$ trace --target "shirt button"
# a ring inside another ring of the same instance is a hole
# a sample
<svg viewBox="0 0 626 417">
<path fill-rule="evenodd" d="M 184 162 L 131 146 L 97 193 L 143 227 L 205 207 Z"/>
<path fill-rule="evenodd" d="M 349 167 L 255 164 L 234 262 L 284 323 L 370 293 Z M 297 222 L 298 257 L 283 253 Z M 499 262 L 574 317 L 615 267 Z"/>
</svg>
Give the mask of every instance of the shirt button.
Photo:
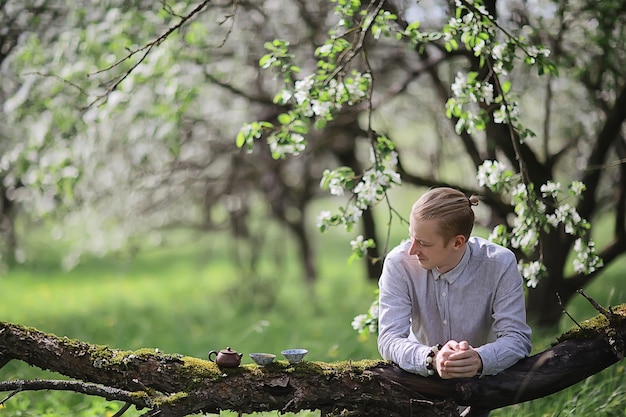
<svg viewBox="0 0 626 417">
<path fill-rule="evenodd" d="M 444 297 L 448 294 L 445 292 L 446 291 L 442 292 L 442 296 Z"/>
<path fill-rule="evenodd" d="M 448 321 L 447 320 L 443 320 L 443 324 L 446 325 L 447 325 Z"/>
</svg>

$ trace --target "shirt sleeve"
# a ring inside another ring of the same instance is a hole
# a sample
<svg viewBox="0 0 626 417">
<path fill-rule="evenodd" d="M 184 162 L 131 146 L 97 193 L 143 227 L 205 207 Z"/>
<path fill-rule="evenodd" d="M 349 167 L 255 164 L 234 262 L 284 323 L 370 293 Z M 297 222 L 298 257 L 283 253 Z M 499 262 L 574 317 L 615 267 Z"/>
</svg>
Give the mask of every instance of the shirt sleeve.
<svg viewBox="0 0 626 417">
<path fill-rule="evenodd" d="M 510 260 L 503 274 L 499 279 L 494 299 L 492 312 L 493 330 L 496 336 L 496 340 L 476 348 L 483 362 L 482 375 L 494 375 L 508 368 L 524 357 L 528 356 L 531 350 L 531 330 L 526 321 L 525 299 L 523 288 L 523 280 L 518 270 L 514 255 L 510 253 Z"/>
<path fill-rule="evenodd" d="M 406 371 L 419 374 L 427 377 L 426 359 L 431 348 L 408 338 L 411 324 L 411 313 L 412 309 L 407 274 L 397 267 L 393 260 L 388 258 L 385 262 L 379 283 L 379 302 L 378 349 L 383 359 L 392 361 Z"/>
</svg>

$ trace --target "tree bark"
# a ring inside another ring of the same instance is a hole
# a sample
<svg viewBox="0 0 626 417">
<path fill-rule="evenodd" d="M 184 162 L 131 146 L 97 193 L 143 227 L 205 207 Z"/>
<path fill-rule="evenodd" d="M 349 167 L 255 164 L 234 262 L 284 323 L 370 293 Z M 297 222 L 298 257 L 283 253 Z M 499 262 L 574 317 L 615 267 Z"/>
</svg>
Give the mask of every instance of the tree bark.
<svg viewBox="0 0 626 417">
<path fill-rule="evenodd" d="M 303 410 L 322 410 L 323 414 L 370 416 L 458 416 L 457 405 L 467 405 L 480 410 L 490 410 L 546 396 L 572 385 L 602 370 L 623 359 L 626 329 L 626 305 L 621 305 L 570 333 L 563 335 L 553 347 L 521 361 L 501 374 L 476 378 L 446 380 L 436 377 L 425 378 L 403 371 L 394 364 L 378 360 L 328 363 L 306 361 L 293 365 L 281 360 L 262 368 L 255 365 L 243 365 L 237 368 L 221 369 L 212 362 L 175 354 L 166 354 L 150 349 L 122 351 L 56 336 L 14 324 L 0 322 L 0 368 L 13 358 L 72 378 L 76 381 L 0 381 L 0 392 L 45 389 L 68 390 L 124 402 L 146 411 L 143 416 L 176 417 L 199 413 L 216 413 L 223 409 L 248 413 L 276 410 L 283 412 L 297 412 Z"/>
</svg>

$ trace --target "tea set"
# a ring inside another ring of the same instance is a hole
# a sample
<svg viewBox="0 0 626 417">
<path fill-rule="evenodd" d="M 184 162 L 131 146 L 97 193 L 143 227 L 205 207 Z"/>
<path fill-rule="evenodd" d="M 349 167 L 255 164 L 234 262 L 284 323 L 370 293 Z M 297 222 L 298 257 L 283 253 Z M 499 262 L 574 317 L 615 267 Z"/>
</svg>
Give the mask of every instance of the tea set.
<svg viewBox="0 0 626 417">
<path fill-rule="evenodd" d="M 215 362 L 220 368 L 235 368 L 240 365 L 243 354 L 228 347 L 219 351 L 211 350 L 208 354 L 208 358 L 211 362 Z M 309 350 L 305 349 L 301 349 L 287 349 L 282 351 L 281 353 L 287 360 L 291 364 L 300 363 Z M 252 360 L 259 366 L 263 367 L 273 362 L 277 355 L 270 353 L 255 352 L 249 354 Z"/>
</svg>

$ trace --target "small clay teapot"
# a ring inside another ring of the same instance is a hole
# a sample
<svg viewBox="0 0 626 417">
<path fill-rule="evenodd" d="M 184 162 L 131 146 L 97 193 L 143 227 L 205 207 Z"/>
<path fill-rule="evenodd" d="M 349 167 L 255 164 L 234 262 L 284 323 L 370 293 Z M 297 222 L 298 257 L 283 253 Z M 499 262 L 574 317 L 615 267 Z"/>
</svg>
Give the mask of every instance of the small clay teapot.
<svg viewBox="0 0 626 417">
<path fill-rule="evenodd" d="M 223 349 L 218 352 L 213 350 L 208 353 L 208 359 L 211 361 L 216 363 L 219 367 L 224 368 L 235 368 L 239 366 L 242 358 L 243 354 L 237 352 L 229 347 L 225 348 L 227 349 Z"/>
</svg>

